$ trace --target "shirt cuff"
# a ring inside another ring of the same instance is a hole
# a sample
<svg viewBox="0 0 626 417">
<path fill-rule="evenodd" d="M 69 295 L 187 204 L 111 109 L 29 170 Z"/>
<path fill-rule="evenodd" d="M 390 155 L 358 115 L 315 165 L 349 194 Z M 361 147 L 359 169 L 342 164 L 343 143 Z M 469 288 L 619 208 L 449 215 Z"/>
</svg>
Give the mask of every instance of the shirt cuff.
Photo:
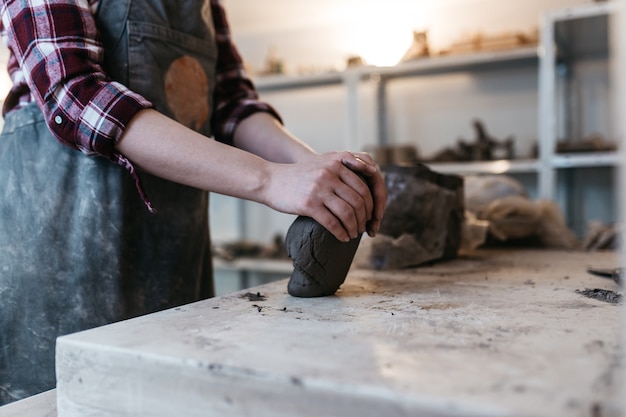
<svg viewBox="0 0 626 417">
<path fill-rule="evenodd" d="M 56 134 L 61 138 L 75 137 L 73 146 L 85 154 L 101 156 L 125 168 L 131 174 L 139 194 L 150 213 L 156 211 L 144 190 L 137 172 L 132 163 L 124 156 L 116 150 L 115 146 L 120 139 L 126 127 L 137 113 L 144 109 L 153 107 L 151 102 L 131 91 L 121 84 L 113 82 L 102 85 L 73 123 L 65 120 L 64 114 L 58 107 L 52 117 L 51 123 Z"/>
<path fill-rule="evenodd" d="M 137 113 L 144 109 L 153 107 L 151 103 L 141 96 L 131 91 L 124 86 L 116 82 L 109 82 L 97 91 L 76 120 L 74 136 L 77 149 L 89 155 L 98 155 L 114 161 L 118 160 L 115 147 L 126 127 Z M 53 119 L 55 123 L 59 120 L 55 114 Z"/>
</svg>

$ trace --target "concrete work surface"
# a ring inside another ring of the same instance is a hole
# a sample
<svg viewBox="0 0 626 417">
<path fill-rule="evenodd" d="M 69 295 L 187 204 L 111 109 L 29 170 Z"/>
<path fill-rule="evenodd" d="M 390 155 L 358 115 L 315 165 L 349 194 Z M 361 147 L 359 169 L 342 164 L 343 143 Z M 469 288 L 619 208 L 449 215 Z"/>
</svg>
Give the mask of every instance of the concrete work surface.
<svg viewBox="0 0 626 417">
<path fill-rule="evenodd" d="M 387 272 L 352 270 L 336 296 L 301 300 L 287 295 L 286 280 L 61 338 L 57 342 L 58 417 L 123 416 L 475 416 L 622 416 L 624 392 L 623 325 L 622 305 L 591 298 L 577 291 L 595 288 L 621 291 L 612 280 L 587 274 L 587 267 L 619 267 L 619 258 L 613 253 L 500 250 L 476 252 L 449 262 L 408 270 Z"/>
<path fill-rule="evenodd" d="M 20 401 L 17 401 L 4 406 L 0 407 L 0 417 L 57 417 L 56 400 L 56 390 L 53 389 L 27 398 Z"/>
</svg>

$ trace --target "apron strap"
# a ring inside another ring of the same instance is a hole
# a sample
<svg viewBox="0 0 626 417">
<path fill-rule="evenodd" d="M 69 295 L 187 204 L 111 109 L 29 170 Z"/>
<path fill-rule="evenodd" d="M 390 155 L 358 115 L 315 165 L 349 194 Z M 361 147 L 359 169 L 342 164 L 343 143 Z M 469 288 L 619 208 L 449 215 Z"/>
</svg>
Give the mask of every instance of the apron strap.
<svg viewBox="0 0 626 417">
<path fill-rule="evenodd" d="M 104 63 L 111 62 L 112 57 L 119 56 L 118 48 L 127 48 L 126 42 L 120 42 L 127 29 L 127 21 L 129 13 L 131 0 L 101 0 L 95 16 L 97 25 L 101 35 L 101 39 L 104 46 L 105 56 Z M 115 80 L 127 85 L 128 63 L 126 62 L 119 67 L 105 68 L 107 72 Z M 123 56 L 128 55 L 122 51 Z"/>
</svg>

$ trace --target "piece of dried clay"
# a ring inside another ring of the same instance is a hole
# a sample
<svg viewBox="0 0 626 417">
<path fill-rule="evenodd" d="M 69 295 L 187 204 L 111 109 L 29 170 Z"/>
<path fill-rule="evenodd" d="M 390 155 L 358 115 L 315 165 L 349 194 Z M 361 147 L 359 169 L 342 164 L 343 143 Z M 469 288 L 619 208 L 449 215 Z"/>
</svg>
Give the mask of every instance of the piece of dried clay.
<svg viewBox="0 0 626 417">
<path fill-rule="evenodd" d="M 307 298 L 333 295 L 344 282 L 359 244 L 361 236 L 346 242 L 341 242 L 316 221 L 310 217 L 298 216 L 290 227 L 287 233 L 285 241 L 288 255 L 293 261 L 294 269 L 288 283 L 288 291 L 291 296 Z"/>
</svg>

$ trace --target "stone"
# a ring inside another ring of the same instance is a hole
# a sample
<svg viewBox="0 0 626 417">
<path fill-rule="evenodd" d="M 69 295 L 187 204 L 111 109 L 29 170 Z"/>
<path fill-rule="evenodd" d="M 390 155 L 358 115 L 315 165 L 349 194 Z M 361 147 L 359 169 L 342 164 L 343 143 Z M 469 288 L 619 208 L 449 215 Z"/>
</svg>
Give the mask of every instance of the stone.
<svg viewBox="0 0 626 417">
<path fill-rule="evenodd" d="M 465 215 L 463 177 L 438 173 L 419 163 L 409 165 L 390 165 L 382 168 L 388 193 L 388 197 L 385 212 L 378 235 L 367 242 L 357 260 L 358 266 L 379 269 L 396 269 L 414 266 L 438 260 L 446 260 L 456 257 L 461 244 L 462 230 Z"/>
</svg>

